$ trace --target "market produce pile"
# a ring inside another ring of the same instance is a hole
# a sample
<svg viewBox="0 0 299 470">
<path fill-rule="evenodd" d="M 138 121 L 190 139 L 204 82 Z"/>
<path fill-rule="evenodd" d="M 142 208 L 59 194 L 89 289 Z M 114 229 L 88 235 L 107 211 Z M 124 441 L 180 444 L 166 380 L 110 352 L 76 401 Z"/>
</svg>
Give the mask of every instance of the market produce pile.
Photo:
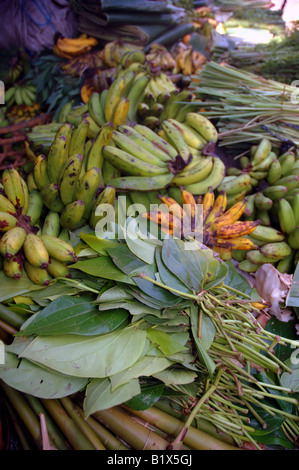
<svg viewBox="0 0 299 470">
<path fill-rule="evenodd" d="M 5 362 L 0 367 L 0 432 L 0 448 L 9 449 L 13 439 L 19 449 L 100 450 L 184 450 L 295 449 L 298 445 L 298 366 L 293 353 L 298 350 L 298 297 L 297 292 L 299 247 L 299 188 L 298 113 L 291 97 L 297 88 L 209 59 L 194 47 L 187 32 L 170 48 L 156 42 L 147 47 L 116 39 L 103 43 L 87 26 L 96 16 L 84 14 L 78 38 L 58 38 L 53 49 L 32 60 L 20 52 L 6 76 L 6 102 L 2 125 L 10 139 L 15 111 L 26 124 L 28 108 L 35 107 L 34 116 L 47 119 L 24 127 L 22 139 L 10 142 L 25 160 L 22 166 L 11 152 L 3 163 L 0 186 L 0 285 L 0 340 L 5 346 Z M 77 10 L 83 12 L 86 1 L 75 1 Z M 176 13 L 185 7 L 177 6 L 171 10 Z M 268 2 L 254 2 L 258 8 Z"/>
</svg>

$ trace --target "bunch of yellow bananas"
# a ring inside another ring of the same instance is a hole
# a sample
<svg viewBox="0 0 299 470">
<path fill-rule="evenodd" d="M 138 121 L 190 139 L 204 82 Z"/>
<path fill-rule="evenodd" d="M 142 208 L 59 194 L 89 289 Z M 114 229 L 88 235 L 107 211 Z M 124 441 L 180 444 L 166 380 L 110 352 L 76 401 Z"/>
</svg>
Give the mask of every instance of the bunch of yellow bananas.
<svg viewBox="0 0 299 470">
<path fill-rule="evenodd" d="M 176 53 L 175 57 L 175 61 L 176 65 L 174 70 L 175 74 L 180 72 L 184 74 L 182 75 L 190 76 L 199 72 L 207 60 L 206 56 L 195 50 L 192 46 L 188 45 L 182 45 Z"/>
<path fill-rule="evenodd" d="M 98 44 L 98 40 L 92 37 L 88 37 L 87 34 L 81 34 L 78 38 L 73 38 L 59 37 L 53 47 L 53 51 L 57 56 L 68 59 L 79 56 L 88 52 L 94 47 Z"/>
<path fill-rule="evenodd" d="M 212 187 L 202 196 L 196 197 L 184 188 L 180 189 L 180 198 L 174 198 L 168 195 L 160 195 L 159 197 L 163 204 L 167 206 L 168 210 L 151 210 L 141 215 L 158 224 L 163 232 L 172 236 L 184 238 L 197 234 L 202 237 L 202 242 L 211 249 L 219 254 L 222 259 L 231 259 L 233 250 L 251 250 L 257 248 L 256 244 L 248 238 L 248 235 L 253 233 L 259 225 L 261 221 L 240 221 L 245 208 L 245 201 L 240 201 L 233 206 L 227 209 L 227 198 L 225 192 L 222 192 L 216 197 Z"/>
<path fill-rule="evenodd" d="M 0 195 L 0 231 L 2 235 L 0 242 L 0 254 L 2 258 L 2 268 L 6 276 L 15 279 L 20 279 L 24 270 L 29 278 L 36 284 L 47 285 L 56 277 L 65 277 L 69 275 L 68 265 L 76 260 L 76 256 L 72 247 L 69 243 L 53 234 L 41 233 L 37 224 L 41 217 L 43 209 L 43 202 L 39 191 L 34 189 L 29 191 L 27 184 L 16 169 L 9 167 L 3 171 L 2 180 L 2 191 Z"/>
<path fill-rule="evenodd" d="M 131 43 L 128 43 L 124 41 L 117 40 L 111 41 L 106 43 L 101 52 L 103 60 L 105 66 L 109 68 L 114 68 L 120 65 L 124 55 L 129 52 L 134 50 L 138 50 L 142 51 L 142 47 L 139 47 Z"/>
<path fill-rule="evenodd" d="M 176 65 L 176 60 L 168 49 L 163 45 L 157 43 L 151 45 L 149 51 L 146 55 L 147 62 L 150 62 L 153 68 L 160 68 L 161 71 L 171 71 L 171 72 L 175 69 Z"/>
</svg>

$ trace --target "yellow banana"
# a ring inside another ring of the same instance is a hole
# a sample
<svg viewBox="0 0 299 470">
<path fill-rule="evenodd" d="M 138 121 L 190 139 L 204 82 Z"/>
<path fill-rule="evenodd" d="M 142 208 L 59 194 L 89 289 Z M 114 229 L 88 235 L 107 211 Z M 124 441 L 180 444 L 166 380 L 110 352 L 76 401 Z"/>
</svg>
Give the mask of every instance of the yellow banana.
<svg viewBox="0 0 299 470">
<path fill-rule="evenodd" d="M 28 233 L 23 244 L 23 248 L 24 254 L 27 260 L 32 266 L 37 267 L 42 269 L 46 269 L 48 265 L 49 259 L 49 255 L 45 246 L 40 237 L 32 233 Z"/>
<path fill-rule="evenodd" d="M 205 224 L 205 222 L 209 214 L 212 210 L 214 205 L 215 200 L 215 196 L 214 192 L 213 187 L 208 187 L 206 192 L 204 194 L 202 199 L 203 211 L 203 224 Z"/>
<path fill-rule="evenodd" d="M 24 186 L 22 181 L 23 179 L 20 174 L 15 168 L 11 166 L 3 171 L 2 178 L 2 182 L 4 189 L 6 195 L 10 202 L 18 209 L 22 210 L 26 202 L 26 195 L 24 192 Z"/>
<path fill-rule="evenodd" d="M 63 210 L 64 206 L 60 196 L 60 187 L 59 185 L 54 183 L 50 183 L 42 188 L 40 192 L 43 202 L 46 207 L 52 211 L 56 212 L 60 212 Z"/>
<path fill-rule="evenodd" d="M 41 239 L 43 242 L 49 254 L 50 258 L 53 258 L 61 262 L 69 264 L 77 261 L 77 257 L 73 248 L 70 244 L 63 240 L 59 238 L 48 235 L 41 235 Z"/>
<path fill-rule="evenodd" d="M 85 206 L 84 209 L 83 218 L 88 218 L 91 210 L 93 206 L 95 197 L 100 184 L 101 178 L 101 171 L 97 168 L 92 168 L 86 172 L 78 181 L 76 186 L 75 195 L 75 200 L 79 200 L 83 202 Z"/>
<path fill-rule="evenodd" d="M 197 131 L 208 142 L 212 142 L 216 143 L 218 139 L 218 132 L 214 125 L 211 122 L 211 121 L 204 116 L 198 113 L 192 112 L 186 113 L 185 122 L 189 126 Z"/>
<path fill-rule="evenodd" d="M 255 221 L 237 221 L 234 223 L 229 225 L 221 226 L 213 230 L 212 235 L 214 237 L 228 239 L 240 237 L 251 234 L 256 228 L 260 224 L 260 220 Z"/>
<path fill-rule="evenodd" d="M 37 158 L 33 168 L 33 177 L 36 187 L 40 190 L 45 186 L 50 183 L 50 180 L 47 169 L 47 157 L 43 155 L 39 154 Z"/>
<path fill-rule="evenodd" d="M 196 183 L 205 180 L 210 174 L 212 170 L 213 166 L 213 161 L 212 157 L 194 157 L 190 164 L 186 166 L 183 170 L 178 172 L 174 177 L 171 183 L 176 186 L 183 186 Z"/>
<path fill-rule="evenodd" d="M 63 171 L 62 176 L 59 187 L 60 198 L 64 205 L 66 205 L 70 203 L 74 200 L 74 196 L 78 179 L 80 175 L 83 163 L 83 158 L 81 154 L 77 154 L 72 156 L 67 159 L 65 167 Z"/>
<path fill-rule="evenodd" d="M 70 278 L 71 276 L 69 267 L 66 264 L 54 259 L 55 258 L 51 258 L 50 257 L 48 266 L 47 271 L 53 278 Z"/>
<path fill-rule="evenodd" d="M 192 193 L 198 195 L 207 193 L 209 187 L 215 189 L 222 183 L 225 173 L 225 166 L 222 160 L 217 157 L 213 157 L 213 168 L 210 173 L 208 177 L 204 180 L 190 185 L 185 185 L 185 189 Z"/>
<path fill-rule="evenodd" d="M 167 121 L 172 123 L 181 133 L 184 139 L 187 143 L 190 146 L 196 149 L 202 149 L 206 145 L 207 141 L 196 131 L 184 123 L 181 123 L 175 119 L 171 118 L 168 118 Z"/>
<path fill-rule="evenodd" d="M 83 118 L 81 122 L 79 124 L 76 129 L 74 129 L 70 137 L 70 141 L 68 151 L 68 155 L 67 153 L 66 158 L 69 156 L 76 155 L 74 154 L 79 154 L 83 155 L 86 141 L 88 135 L 89 125 L 89 121 Z"/>
<path fill-rule="evenodd" d="M 94 167 L 97 168 L 102 169 L 103 161 L 103 155 L 102 151 L 104 146 L 108 145 L 111 139 L 113 131 L 113 124 L 109 123 L 103 126 L 94 141 L 91 147 L 87 157 L 86 169 L 87 171 Z"/>
<path fill-rule="evenodd" d="M 109 185 L 105 187 L 105 188 L 98 196 L 95 201 L 94 206 L 91 212 L 89 220 L 89 223 L 92 228 L 95 228 L 98 221 L 102 219 L 103 215 L 98 215 L 97 211 L 97 207 L 102 204 L 109 204 L 112 206 L 114 206 L 116 198 L 116 191 L 114 187 Z"/>
<path fill-rule="evenodd" d="M 183 160 L 186 165 L 192 160 L 192 155 L 189 146 L 181 133 L 169 120 L 166 120 L 161 123 L 161 126 L 165 133 L 167 137 L 167 139 L 176 150 L 178 154 Z"/>
<path fill-rule="evenodd" d="M 210 226 L 209 227 L 211 231 L 221 226 L 228 225 L 235 223 L 236 221 L 240 219 L 244 212 L 246 205 L 246 200 L 243 199 L 232 206 L 221 215 L 210 222 Z"/>
<path fill-rule="evenodd" d="M 72 230 L 77 228 L 83 224 L 83 217 L 85 208 L 85 204 L 82 200 L 78 200 L 72 202 L 65 206 L 65 207 L 61 213 L 60 218 L 60 225 L 65 228 Z M 53 236 L 59 236 L 57 234 Z"/>
<path fill-rule="evenodd" d="M 62 170 L 69 155 L 69 148 L 73 131 L 72 126 L 65 122 L 61 127 L 56 134 L 54 141 L 51 146 L 47 158 L 47 169 L 49 178 L 52 183 L 59 183 Z"/>
<path fill-rule="evenodd" d="M 15 227 L 16 227 L 17 223 L 17 218 L 13 215 L 7 212 L 2 212 L 1 210 L 0 215 L 0 232 L 6 232 L 10 230 Z"/>
<path fill-rule="evenodd" d="M 46 269 L 42 269 L 31 265 L 25 258 L 24 260 L 24 265 L 25 271 L 29 279 L 34 283 L 38 285 L 48 286 L 51 283 L 52 279 L 47 270 Z"/>
<path fill-rule="evenodd" d="M 129 71 L 129 72 L 122 76 L 116 77 L 115 79 L 109 87 L 105 102 L 105 107 L 104 111 L 106 122 L 113 122 L 113 115 L 118 104 L 121 98 L 125 96 L 125 92 L 128 86 L 134 78 L 135 74 L 133 71 Z"/>
<path fill-rule="evenodd" d="M 128 117 L 130 103 L 129 99 L 125 96 L 123 96 L 116 105 L 113 113 L 112 120 L 115 129 L 116 127 L 120 125 L 126 124 Z"/>
<path fill-rule="evenodd" d="M 16 279 L 16 280 L 21 278 L 23 270 L 23 256 L 21 251 L 20 250 L 17 254 L 12 257 L 8 259 L 5 258 L 3 261 L 3 270 L 6 276 L 10 278 Z"/>
<path fill-rule="evenodd" d="M 15 213 L 15 208 L 14 206 L 7 197 L 0 193 L 0 211 L 3 212 L 7 212 L 12 214 Z"/>
<path fill-rule="evenodd" d="M 135 131 L 136 130 L 143 136 L 150 141 L 159 149 L 160 149 L 167 154 L 168 154 L 169 158 L 167 159 L 174 159 L 177 157 L 178 153 L 175 147 L 171 144 L 165 139 L 161 137 L 155 132 L 151 129 L 144 125 L 140 124 L 136 124 L 134 127 Z"/>
<path fill-rule="evenodd" d="M 22 247 L 26 237 L 26 230 L 20 227 L 15 227 L 10 230 L 4 233 L 0 241 L 0 253 L 3 257 L 7 259 L 11 258 L 19 252 Z"/>
<path fill-rule="evenodd" d="M 210 224 L 211 224 L 225 212 L 227 203 L 227 197 L 225 192 L 221 191 L 219 195 L 216 198 L 212 209 L 206 219 L 204 223 L 207 228 L 208 225 L 210 229 Z"/>
<path fill-rule="evenodd" d="M 178 219 L 168 212 L 156 211 L 152 211 L 145 213 L 141 214 L 141 217 L 146 218 L 150 221 L 153 222 L 159 226 L 162 232 L 173 237 L 181 238 L 182 228 L 182 223 L 181 219 Z"/>
<path fill-rule="evenodd" d="M 209 246 L 213 247 L 217 247 L 235 250 L 248 250 L 257 249 L 257 245 L 251 240 L 248 238 L 240 236 L 241 237 L 231 238 L 226 239 L 215 237 L 210 237 L 209 240 Z"/>
</svg>

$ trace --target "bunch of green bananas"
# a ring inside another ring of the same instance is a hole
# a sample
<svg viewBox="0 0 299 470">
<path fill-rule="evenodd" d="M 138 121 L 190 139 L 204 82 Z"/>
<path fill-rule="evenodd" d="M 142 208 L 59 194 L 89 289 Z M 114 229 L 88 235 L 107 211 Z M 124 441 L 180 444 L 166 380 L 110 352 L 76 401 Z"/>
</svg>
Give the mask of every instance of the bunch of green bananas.
<svg viewBox="0 0 299 470">
<path fill-rule="evenodd" d="M 36 101 L 36 87 L 29 82 L 25 82 L 23 83 L 16 83 L 6 90 L 5 95 L 5 103 L 9 109 L 13 104 L 20 106 L 24 105 L 28 106 L 32 106 Z"/>
<path fill-rule="evenodd" d="M 0 198 L 0 230 L 1 234 L 0 245 L 0 254 L 2 258 L 2 268 L 6 276 L 15 279 L 20 279 L 24 270 L 29 278 L 36 284 L 47 285 L 56 277 L 65 277 L 69 275 L 68 265 L 76 260 L 76 256 L 71 244 L 55 235 L 46 233 L 46 227 L 43 234 L 39 229 L 38 224 L 41 218 L 43 210 L 43 202 L 39 191 L 35 189 L 29 190 L 26 182 L 15 168 L 9 167 L 3 171 Z"/>
</svg>

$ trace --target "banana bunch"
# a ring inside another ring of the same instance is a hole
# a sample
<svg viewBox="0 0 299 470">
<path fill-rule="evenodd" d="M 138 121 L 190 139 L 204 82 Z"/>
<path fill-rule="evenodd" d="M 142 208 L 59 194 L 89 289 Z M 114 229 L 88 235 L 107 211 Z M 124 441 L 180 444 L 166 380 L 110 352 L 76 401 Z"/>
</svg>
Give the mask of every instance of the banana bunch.
<svg viewBox="0 0 299 470">
<path fill-rule="evenodd" d="M 65 241 L 53 235 L 39 234 L 39 228 L 37 224 L 40 220 L 44 208 L 41 196 L 37 189 L 29 190 L 26 182 L 15 168 L 9 167 L 2 172 L 2 183 L 3 189 L 0 195 L 0 254 L 3 259 L 2 268 L 7 278 L 20 279 L 24 270 L 29 278 L 36 284 L 48 285 L 54 277 L 66 277 L 70 273 L 67 265 L 75 261 L 76 257 L 71 245 Z M 44 231 L 49 225 L 49 216 L 48 221 Z"/>
<path fill-rule="evenodd" d="M 146 55 L 146 60 L 150 63 L 152 68 L 156 69 L 160 69 L 162 71 L 168 71 L 172 72 L 176 66 L 176 61 L 175 59 L 165 46 L 157 43 L 151 45 L 149 51 Z"/>
<path fill-rule="evenodd" d="M 177 51 L 175 57 L 175 64 L 174 73 L 183 73 L 183 75 L 190 76 L 199 72 L 202 68 L 205 63 L 206 63 L 207 59 L 203 54 L 195 50 L 192 46 L 188 45 L 181 45 Z"/>
<path fill-rule="evenodd" d="M 159 225 L 161 231 L 174 237 L 185 238 L 191 237 L 197 234 L 202 236 L 202 242 L 211 249 L 219 254 L 222 259 L 231 259 L 233 250 L 253 250 L 258 246 L 246 237 L 253 233 L 260 223 L 260 221 L 240 221 L 245 208 L 245 200 L 238 202 L 228 210 L 227 205 L 227 198 L 225 192 L 221 192 L 217 197 L 211 186 L 204 195 L 196 197 L 191 193 L 183 188 L 179 190 L 180 194 L 173 194 L 173 198 L 170 194 L 159 195 L 159 199 L 167 208 L 167 210 L 151 210 L 141 215 L 146 219 Z"/>
<path fill-rule="evenodd" d="M 79 77 L 83 74 L 86 69 L 98 70 L 102 70 L 104 68 L 104 64 L 102 50 L 98 51 L 99 50 L 94 50 L 79 56 L 74 57 L 62 62 L 60 66 L 63 71 L 66 75 L 70 75 L 75 77 Z"/>
<path fill-rule="evenodd" d="M 36 101 L 36 87 L 29 82 L 25 82 L 23 83 L 17 83 L 12 86 L 6 90 L 5 95 L 5 103 L 9 109 L 14 104 L 20 106 L 24 105 L 29 106 L 33 106 Z"/>
<path fill-rule="evenodd" d="M 86 34 L 82 34 L 76 38 L 67 38 L 59 37 L 53 47 L 53 51 L 57 56 L 68 59 L 82 55 L 90 51 L 94 47 L 98 44 L 98 40 L 92 37 L 88 37 Z"/>
<path fill-rule="evenodd" d="M 105 67 L 114 68 L 119 66 L 124 55 L 129 52 L 133 50 L 142 50 L 142 47 L 139 47 L 131 43 L 127 43 L 119 40 L 109 41 L 111 42 L 106 43 L 101 52 L 102 53 L 102 57 Z"/>
</svg>

